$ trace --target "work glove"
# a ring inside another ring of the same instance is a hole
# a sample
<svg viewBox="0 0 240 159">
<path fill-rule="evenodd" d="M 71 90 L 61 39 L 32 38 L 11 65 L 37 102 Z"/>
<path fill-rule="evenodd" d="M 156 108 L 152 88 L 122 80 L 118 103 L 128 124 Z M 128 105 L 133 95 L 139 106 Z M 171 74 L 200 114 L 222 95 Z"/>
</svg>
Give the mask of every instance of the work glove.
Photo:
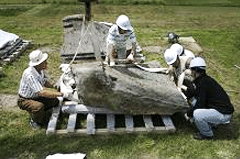
<svg viewBox="0 0 240 159">
<path fill-rule="evenodd" d="M 185 119 L 191 123 L 193 123 L 193 118 L 188 116 L 188 114 L 186 112 L 184 115 Z"/>
<path fill-rule="evenodd" d="M 67 99 L 69 96 L 69 92 L 63 92 L 63 98 Z"/>
</svg>

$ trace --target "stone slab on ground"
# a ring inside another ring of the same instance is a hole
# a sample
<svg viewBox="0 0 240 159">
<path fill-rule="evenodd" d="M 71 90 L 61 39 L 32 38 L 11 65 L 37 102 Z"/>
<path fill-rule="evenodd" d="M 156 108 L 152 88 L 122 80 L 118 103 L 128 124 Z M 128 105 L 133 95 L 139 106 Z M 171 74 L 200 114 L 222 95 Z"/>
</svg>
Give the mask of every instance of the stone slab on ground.
<svg viewBox="0 0 240 159">
<path fill-rule="evenodd" d="M 156 54 L 159 53 L 164 53 L 166 49 L 166 48 L 159 46 L 146 46 L 148 47 L 143 47 L 142 50 L 147 52 L 156 53 Z"/>
<path fill-rule="evenodd" d="M 179 42 L 182 46 L 183 44 L 183 47 L 191 51 L 196 55 L 197 55 L 203 52 L 203 49 L 201 47 L 192 36 L 188 37 L 181 37 L 179 38 Z M 168 40 L 168 38 L 163 38 L 166 40 Z"/>
</svg>

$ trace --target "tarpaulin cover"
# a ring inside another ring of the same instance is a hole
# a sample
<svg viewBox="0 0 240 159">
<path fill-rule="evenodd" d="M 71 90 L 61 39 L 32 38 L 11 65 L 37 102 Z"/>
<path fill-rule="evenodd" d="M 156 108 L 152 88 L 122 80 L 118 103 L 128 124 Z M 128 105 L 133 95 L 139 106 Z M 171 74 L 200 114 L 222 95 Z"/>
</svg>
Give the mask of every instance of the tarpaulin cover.
<svg viewBox="0 0 240 159">
<path fill-rule="evenodd" d="M 0 49 L 2 49 L 7 45 L 14 43 L 19 37 L 20 36 L 14 35 L 16 34 L 5 32 L 7 31 L 0 30 Z"/>
</svg>

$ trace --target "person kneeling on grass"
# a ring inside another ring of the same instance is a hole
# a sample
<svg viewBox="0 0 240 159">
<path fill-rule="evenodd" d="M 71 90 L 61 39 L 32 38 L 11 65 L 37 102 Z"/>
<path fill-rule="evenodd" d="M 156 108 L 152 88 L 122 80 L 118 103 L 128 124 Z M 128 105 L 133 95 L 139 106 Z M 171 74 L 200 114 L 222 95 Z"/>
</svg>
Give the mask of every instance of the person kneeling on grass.
<svg viewBox="0 0 240 159">
<path fill-rule="evenodd" d="M 31 52 L 29 56 L 30 59 L 29 66 L 23 73 L 18 93 L 19 94 L 18 105 L 20 109 L 28 111 L 31 115 L 31 119 L 30 124 L 33 128 L 39 128 L 42 126 L 45 113 L 45 111 L 53 107 L 58 106 L 59 101 L 57 97 L 63 96 L 63 93 L 56 91 L 58 90 L 51 89 L 49 88 L 53 88 L 53 85 L 48 81 L 47 80 L 44 74 L 43 70 L 45 70 L 48 68 L 47 63 L 48 54 L 47 53 L 43 53 L 39 50 L 34 50 L 36 51 Z"/>
<path fill-rule="evenodd" d="M 196 91 L 194 95 L 196 97 L 197 101 L 193 107 L 188 111 L 187 116 L 189 117 L 193 117 L 193 121 L 199 131 L 194 138 L 195 139 L 203 140 L 204 139 L 212 139 L 214 134 L 213 133 L 212 128 L 215 128 L 219 124 L 225 124 L 230 122 L 232 115 L 234 111 L 234 108 L 230 101 L 229 97 L 222 87 L 212 78 L 206 74 L 206 64 L 204 59 L 200 57 L 197 57 L 192 60 L 190 64 L 191 74 L 194 79 L 194 83 L 196 87 Z"/>
<path fill-rule="evenodd" d="M 117 59 L 120 59 L 124 61 L 125 58 L 127 61 L 127 63 L 131 63 L 133 62 L 136 55 L 137 43 L 135 34 L 129 18 L 125 15 L 120 15 L 117 19 L 115 24 L 109 29 L 109 31 L 106 41 L 107 39 L 107 55 L 104 63 L 114 67 L 115 64 Z"/>
</svg>

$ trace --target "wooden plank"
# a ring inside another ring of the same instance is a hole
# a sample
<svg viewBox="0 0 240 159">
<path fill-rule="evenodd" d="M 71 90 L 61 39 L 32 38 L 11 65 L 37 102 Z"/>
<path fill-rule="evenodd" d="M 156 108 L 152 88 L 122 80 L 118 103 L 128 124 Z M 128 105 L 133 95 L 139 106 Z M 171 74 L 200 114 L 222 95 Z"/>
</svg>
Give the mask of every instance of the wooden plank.
<svg viewBox="0 0 240 159">
<path fill-rule="evenodd" d="M 102 128 L 104 129 L 96 129 L 95 134 L 96 135 L 104 135 L 112 133 L 117 134 L 123 134 L 127 132 L 128 133 L 130 132 L 125 130 L 127 129 L 123 128 L 116 128 L 115 131 L 111 132 L 109 132 L 109 130 L 105 128 L 106 129 Z M 88 135 L 87 133 L 87 129 L 77 129 L 72 133 L 70 134 L 73 135 L 77 135 L 84 136 Z M 151 132 L 153 133 L 168 133 L 169 131 L 168 132 L 164 126 L 160 127 L 155 127 L 154 131 Z M 130 133 L 140 133 L 138 132 L 144 133 L 148 133 L 150 132 L 146 131 L 146 128 L 144 127 L 137 127 Z M 56 130 L 56 134 L 66 135 L 69 134 L 67 130 Z"/>
<path fill-rule="evenodd" d="M 115 118 L 114 114 L 111 113 L 110 115 L 108 112 L 107 117 L 107 129 L 111 132 L 115 130 Z"/>
<path fill-rule="evenodd" d="M 106 114 L 110 113 L 115 114 L 123 114 L 123 112 L 117 112 L 102 108 L 96 108 L 88 106 L 86 106 L 82 104 L 77 104 L 79 105 L 64 105 L 62 106 L 62 110 L 64 110 L 64 113 L 81 113 L 86 114 L 90 112 L 92 112 L 96 114 Z"/>
<path fill-rule="evenodd" d="M 158 126 L 154 128 L 154 132 L 162 132 L 160 133 L 164 132 L 167 132 L 166 127 L 164 126 Z"/>
<path fill-rule="evenodd" d="M 89 134 L 95 134 L 95 130 L 96 132 L 95 127 L 95 114 L 93 113 L 89 113 L 87 116 L 87 134 L 91 135 Z"/>
<path fill-rule="evenodd" d="M 145 124 L 145 127 L 148 132 L 153 131 L 154 128 L 151 116 L 149 115 L 143 115 L 143 119 Z"/>
<path fill-rule="evenodd" d="M 69 117 L 67 129 L 67 132 L 71 132 L 71 133 L 75 131 L 76 120 L 77 118 L 77 113 L 73 114 L 70 114 Z"/>
<path fill-rule="evenodd" d="M 164 124 L 165 124 L 167 132 L 168 131 L 172 131 L 172 132 L 176 131 L 176 129 L 170 117 L 171 116 L 165 115 L 163 115 L 162 118 Z"/>
<path fill-rule="evenodd" d="M 46 134 L 54 134 L 56 131 L 57 122 L 60 112 L 60 106 L 56 107 L 51 108 L 53 109 L 52 114 L 52 115 L 48 124 L 48 128 L 47 129 Z"/>
<path fill-rule="evenodd" d="M 125 121 L 126 131 L 129 132 L 133 132 L 134 131 L 134 127 L 133 116 L 128 114 L 125 114 Z"/>
</svg>

